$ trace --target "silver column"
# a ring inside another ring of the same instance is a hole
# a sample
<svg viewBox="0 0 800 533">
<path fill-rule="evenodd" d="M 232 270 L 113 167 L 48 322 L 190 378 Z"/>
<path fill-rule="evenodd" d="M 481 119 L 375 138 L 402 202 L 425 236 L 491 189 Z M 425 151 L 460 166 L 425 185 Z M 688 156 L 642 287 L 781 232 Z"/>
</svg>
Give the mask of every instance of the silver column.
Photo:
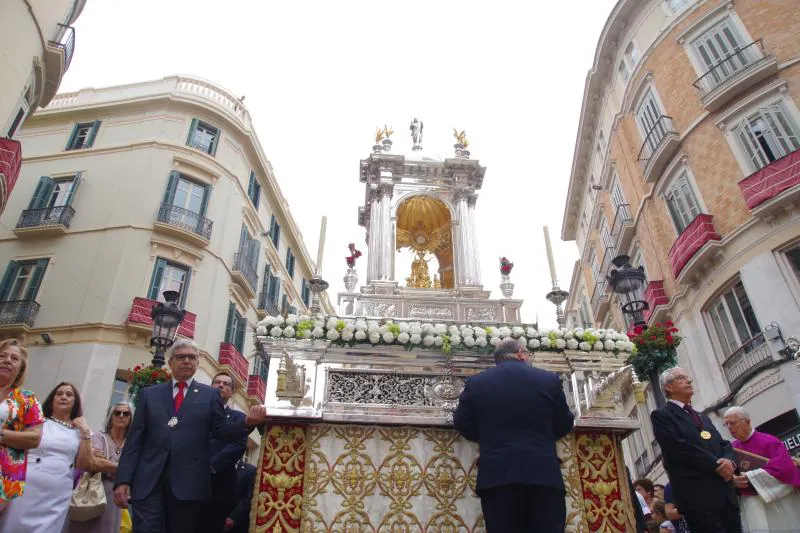
<svg viewBox="0 0 800 533">
<path fill-rule="evenodd" d="M 456 286 L 462 286 L 471 284 L 468 252 L 469 230 L 467 195 L 459 192 L 454 195 L 454 201 L 456 208 L 456 218 L 454 226 L 455 250 Z"/>
<path fill-rule="evenodd" d="M 468 208 L 467 217 L 469 228 L 467 242 L 467 256 L 470 267 L 470 275 L 471 283 L 475 285 L 481 285 L 480 257 L 475 219 L 475 207 L 477 195 L 473 194 L 468 197 L 467 202 Z"/>
<path fill-rule="evenodd" d="M 380 244 L 381 237 L 380 230 L 380 197 L 376 188 L 370 190 L 368 201 L 369 201 L 370 216 L 368 230 L 368 262 L 367 277 L 366 284 L 380 278 L 380 257 L 381 253 Z"/>
<path fill-rule="evenodd" d="M 393 227 L 391 219 L 391 200 L 393 193 L 393 187 L 390 185 L 381 185 L 378 190 L 379 206 L 379 217 L 380 221 L 378 226 L 380 237 L 380 241 L 378 245 L 380 251 L 379 258 L 379 264 L 376 279 L 385 280 L 393 280 L 393 273 L 392 264 L 394 245 L 395 241 Z"/>
</svg>

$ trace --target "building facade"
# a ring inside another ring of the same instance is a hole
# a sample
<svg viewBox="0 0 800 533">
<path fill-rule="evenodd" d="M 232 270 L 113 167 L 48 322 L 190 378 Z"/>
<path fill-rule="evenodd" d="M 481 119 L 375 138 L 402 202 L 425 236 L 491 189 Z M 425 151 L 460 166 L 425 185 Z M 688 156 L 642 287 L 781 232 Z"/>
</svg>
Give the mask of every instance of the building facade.
<svg viewBox="0 0 800 533">
<path fill-rule="evenodd" d="M 252 340 L 252 325 L 268 314 L 304 312 L 311 303 L 308 283 L 314 267 L 257 137 L 247 110 L 234 95 L 211 83 L 191 77 L 170 77 L 148 82 L 62 94 L 30 118 L 18 136 L 26 153 L 18 187 L 0 221 L 0 254 L 5 270 L 0 287 L 0 336 L 22 338 L 31 352 L 26 385 L 42 396 L 61 380 L 74 382 L 84 396 L 88 420 L 97 428 L 111 400 L 124 397 L 130 368 L 150 361 L 147 345 L 152 332 L 151 309 L 166 290 L 177 290 L 187 314 L 177 334 L 196 340 L 202 351 L 199 380 L 207 382 L 217 369 L 226 368 L 236 376 L 238 408 L 263 400 L 266 370 Z"/>
<path fill-rule="evenodd" d="M 11 0 L 0 3 L 0 70 L 2 77 L 0 88 L 0 214 L 4 208 L 16 182 L 22 157 L 19 143 L 13 139 L 26 119 L 39 107 L 44 107 L 52 100 L 71 61 L 75 45 L 75 33 L 72 25 L 83 10 L 86 0 Z"/>
<path fill-rule="evenodd" d="M 648 282 L 644 297 L 650 307 L 645 316 L 650 324 L 669 319 L 676 323 L 684 339 L 678 350 L 680 364 L 692 373 L 697 383 L 694 404 L 716 418 L 729 405 L 742 405 L 752 413 L 754 426 L 779 436 L 794 453 L 798 453 L 800 374 L 784 345 L 787 337 L 800 335 L 800 211 L 796 208 L 800 190 L 800 19 L 796 2 L 785 0 L 766 2 L 721 0 L 619 0 L 604 27 L 586 83 L 561 238 L 576 241 L 581 256 L 572 276 L 567 312 L 571 325 L 620 328 L 630 326 L 606 280 L 614 257 L 628 255 L 633 266 L 643 266 Z M 659 451 L 649 424 L 652 396 L 638 409 L 643 429 L 626 440 L 627 458 L 633 474 L 659 477 Z"/>
</svg>

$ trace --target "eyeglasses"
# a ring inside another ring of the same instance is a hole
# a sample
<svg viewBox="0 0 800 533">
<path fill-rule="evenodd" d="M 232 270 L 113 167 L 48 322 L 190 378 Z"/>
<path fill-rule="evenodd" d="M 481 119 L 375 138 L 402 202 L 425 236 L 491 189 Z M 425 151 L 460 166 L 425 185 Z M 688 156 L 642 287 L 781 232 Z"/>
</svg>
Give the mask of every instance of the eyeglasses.
<svg viewBox="0 0 800 533">
<path fill-rule="evenodd" d="M 196 354 L 173 354 L 171 357 L 177 361 L 188 361 L 192 362 L 197 361 L 198 357 Z"/>
<path fill-rule="evenodd" d="M 123 417 L 123 418 L 131 416 L 131 415 L 130 411 L 125 411 L 115 410 L 114 412 L 113 410 L 113 415 L 117 417 Z"/>
<path fill-rule="evenodd" d="M 233 387 L 233 383 L 231 382 L 220 380 L 218 379 L 213 382 L 214 385 L 223 385 L 229 388 L 231 388 Z"/>
</svg>

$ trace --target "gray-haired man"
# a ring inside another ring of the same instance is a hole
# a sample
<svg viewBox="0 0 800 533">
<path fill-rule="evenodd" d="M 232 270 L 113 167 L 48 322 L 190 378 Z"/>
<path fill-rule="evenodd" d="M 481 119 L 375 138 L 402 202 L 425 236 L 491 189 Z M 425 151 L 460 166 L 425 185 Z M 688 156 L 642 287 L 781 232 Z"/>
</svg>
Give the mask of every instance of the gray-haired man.
<svg viewBox="0 0 800 533">
<path fill-rule="evenodd" d="M 454 426 L 466 439 L 480 443 L 480 454 L 477 487 L 488 533 L 511 533 L 522 532 L 560 533 L 564 532 L 566 513 L 564 487 L 555 442 L 572 430 L 574 418 L 568 407 L 559 376 L 555 373 L 531 367 L 525 347 L 515 339 L 505 339 L 498 344 L 494 352 L 496 366 L 467 379 L 454 416 Z"/>
</svg>

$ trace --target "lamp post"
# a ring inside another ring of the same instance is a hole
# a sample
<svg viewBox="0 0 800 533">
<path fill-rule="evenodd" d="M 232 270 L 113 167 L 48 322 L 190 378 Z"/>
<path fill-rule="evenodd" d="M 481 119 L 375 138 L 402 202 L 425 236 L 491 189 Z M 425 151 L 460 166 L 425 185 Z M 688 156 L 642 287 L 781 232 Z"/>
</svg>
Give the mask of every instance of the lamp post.
<svg viewBox="0 0 800 533">
<path fill-rule="evenodd" d="M 153 320 L 153 335 L 150 341 L 150 346 L 155 348 L 153 359 L 151 364 L 155 367 L 162 367 L 165 363 L 165 352 L 174 342 L 178 328 L 185 315 L 185 310 L 179 308 L 177 303 L 180 295 L 180 292 L 168 290 L 163 292 L 165 303 L 160 302 L 152 308 L 151 317 Z"/>
<path fill-rule="evenodd" d="M 620 255 L 612 260 L 612 264 L 617 268 L 611 270 L 608 276 L 613 292 L 619 296 L 623 314 L 630 316 L 634 326 L 645 326 L 644 311 L 649 310 L 649 305 L 644 299 L 644 292 L 646 277 L 642 266 L 635 268 L 631 266 L 627 255 Z"/>
</svg>

